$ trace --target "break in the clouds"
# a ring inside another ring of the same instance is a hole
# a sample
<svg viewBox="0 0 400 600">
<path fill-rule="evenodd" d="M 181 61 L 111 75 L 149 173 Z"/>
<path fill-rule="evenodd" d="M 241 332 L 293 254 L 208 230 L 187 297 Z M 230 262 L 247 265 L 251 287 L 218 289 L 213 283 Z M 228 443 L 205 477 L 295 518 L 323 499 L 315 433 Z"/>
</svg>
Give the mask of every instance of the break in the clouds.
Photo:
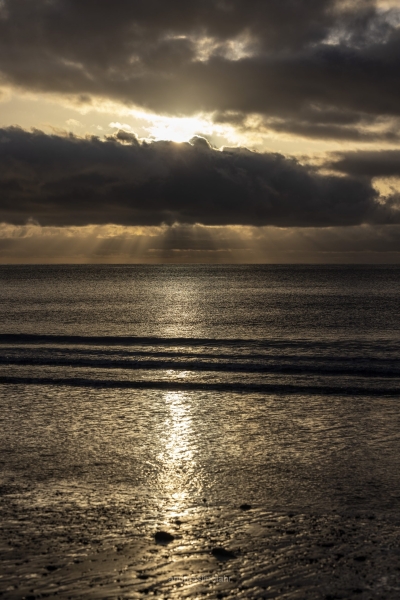
<svg viewBox="0 0 400 600">
<path fill-rule="evenodd" d="M 110 99 L 162 113 L 186 115 L 204 111 L 228 118 L 233 115 L 262 115 L 271 130 L 314 138 L 396 142 L 400 112 L 400 11 L 384 2 L 369 0 L 196 0 L 189 2 L 182 0 L 116 0 L 112 2 L 88 0 L 3 0 L 0 4 L 0 71 L 3 83 L 27 90 L 73 96 L 85 103 L 95 102 L 97 98 Z"/>
<path fill-rule="evenodd" d="M 178 144 L 162 141 L 140 143 L 133 134 L 122 131 L 104 141 L 93 137 L 85 139 L 69 136 L 47 135 L 39 131 L 29 132 L 16 128 L 0 129 L 0 221 L 19 224 L 32 220 L 46 226 L 84 225 L 95 224 L 145 225 L 150 226 L 176 223 L 213 225 L 239 225 L 293 227 L 320 227 L 369 224 L 391 224 L 400 222 L 400 211 L 396 198 L 381 198 L 370 182 L 363 177 L 326 175 L 320 174 L 313 167 L 301 165 L 297 160 L 274 153 L 257 153 L 244 149 L 212 149 L 204 138 L 196 137 L 189 143 Z"/>
</svg>

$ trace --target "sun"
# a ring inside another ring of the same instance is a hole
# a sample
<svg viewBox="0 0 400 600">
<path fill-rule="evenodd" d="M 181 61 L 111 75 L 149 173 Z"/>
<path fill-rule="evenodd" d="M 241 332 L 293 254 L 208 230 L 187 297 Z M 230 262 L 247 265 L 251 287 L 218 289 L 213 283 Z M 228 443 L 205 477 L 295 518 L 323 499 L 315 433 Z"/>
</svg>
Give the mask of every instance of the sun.
<svg viewBox="0 0 400 600">
<path fill-rule="evenodd" d="M 205 121 L 196 117 L 177 117 L 155 116 L 152 119 L 150 124 L 146 128 L 149 133 L 150 137 L 158 141 L 163 140 L 171 141 L 180 143 L 189 141 L 194 135 L 204 133 L 209 128 L 209 124 Z"/>
</svg>

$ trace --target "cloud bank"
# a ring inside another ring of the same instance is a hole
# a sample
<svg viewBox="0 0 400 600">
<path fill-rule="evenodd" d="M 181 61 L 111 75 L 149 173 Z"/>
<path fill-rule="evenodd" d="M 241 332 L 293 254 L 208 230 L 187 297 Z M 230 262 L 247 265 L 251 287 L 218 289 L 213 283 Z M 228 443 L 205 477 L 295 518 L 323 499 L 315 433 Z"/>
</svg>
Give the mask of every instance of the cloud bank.
<svg viewBox="0 0 400 600">
<path fill-rule="evenodd" d="M 320 227 L 369 224 L 392 224 L 400 222 L 400 215 L 396 198 L 383 200 L 366 177 L 321 175 L 313 168 L 277 153 L 257 153 L 244 149 L 213 150 L 204 138 L 194 138 L 191 143 L 176 144 L 171 142 L 139 142 L 133 134 L 121 131 L 104 141 L 93 137 L 85 139 L 44 134 L 40 131 L 28 132 L 18 128 L 0 129 L 0 221 L 21 225 L 32 219 L 45 226 L 63 226 L 96 224 L 143 225 L 150 226 L 176 223 L 214 225 L 239 225 L 293 227 Z"/>
</svg>

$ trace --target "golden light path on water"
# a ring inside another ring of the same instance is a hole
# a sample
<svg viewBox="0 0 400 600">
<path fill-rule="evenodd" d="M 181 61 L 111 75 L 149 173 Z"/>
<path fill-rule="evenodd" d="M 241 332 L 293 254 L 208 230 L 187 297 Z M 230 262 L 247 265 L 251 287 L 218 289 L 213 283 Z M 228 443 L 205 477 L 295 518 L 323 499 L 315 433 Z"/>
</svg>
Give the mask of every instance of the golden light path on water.
<svg viewBox="0 0 400 600">
<path fill-rule="evenodd" d="M 167 392 L 164 397 L 167 410 L 164 426 L 164 435 L 162 441 L 162 448 L 157 458 L 162 466 L 160 470 L 158 483 L 160 491 L 165 499 L 165 517 L 168 522 L 172 519 L 180 517 L 187 513 L 188 508 L 193 498 L 193 484 L 197 483 L 196 479 L 197 461 L 196 456 L 195 433 L 193 424 L 191 399 L 185 394 L 181 392 Z"/>
</svg>

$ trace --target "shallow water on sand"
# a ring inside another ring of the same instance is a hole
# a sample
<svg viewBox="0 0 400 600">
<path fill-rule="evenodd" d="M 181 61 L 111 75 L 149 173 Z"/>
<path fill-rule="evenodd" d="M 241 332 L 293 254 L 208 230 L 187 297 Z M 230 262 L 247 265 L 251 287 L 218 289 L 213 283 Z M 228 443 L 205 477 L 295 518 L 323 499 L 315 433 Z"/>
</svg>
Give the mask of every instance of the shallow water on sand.
<svg viewBox="0 0 400 600">
<path fill-rule="evenodd" d="M 3 324 L 0 336 L 1 516 L 0 554 L 2 559 L 0 590 L 8 598 L 53 596 L 111 598 L 155 595 L 159 597 L 304 598 L 396 598 L 400 595 L 399 470 L 400 413 L 399 316 L 400 268 L 390 267 L 39 267 L 1 268 L 0 314 Z M 157 544 L 153 535 L 163 529 L 175 536 L 169 544 Z"/>
</svg>

